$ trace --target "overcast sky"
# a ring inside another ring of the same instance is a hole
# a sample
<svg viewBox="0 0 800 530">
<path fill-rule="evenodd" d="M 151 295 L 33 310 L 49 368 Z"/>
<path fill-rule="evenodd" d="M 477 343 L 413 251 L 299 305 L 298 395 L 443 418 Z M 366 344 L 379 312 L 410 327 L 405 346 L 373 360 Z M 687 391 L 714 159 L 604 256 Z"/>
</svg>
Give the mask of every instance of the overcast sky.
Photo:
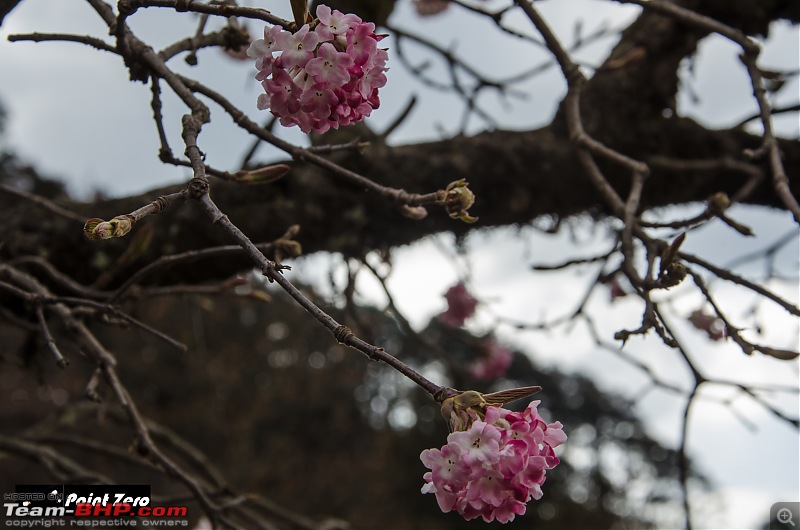
<svg viewBox="0 0 800 530">
<path fill-rule="evenodd" d="M 10 113 L 4 143 L 48 174 L 65 178 L 73 192 L 86 197 L 98 189 L 115 196 L 144 191 L 160 185 L 185 181 L 189 176 L 186 170 L 160 164 L 147 86 L 130 82 L 118 57 L 72 43 L 8 43 L 8 34 L 38 31 L 89 34 L 109 40 L 104 24 L 82 0 L 24 0 L 0 28 L 0 99 Z M 417 326 L 445 307 L 441 295 L 468 265 L 475 294 L 487 302 L 472 324 L 477 330 L 493 328 L 495 314 L 526 322 L 556 316 L 573 308 L 591 275 L 530 273 L 530 264 L 551 262 L 605 248 L 606 239 L 583 228 L 579 250 L 570 242 L 568 233 L 548 237 L 533 230 L 480 232 L 468 239 L 469 254 L 454 265 L 447 235 L 398 251 L 390 285 L 401 308 Z M 772 502 L 798 500 L 800 491 L 798 434 L 748 398 L 735 400 L 737 410 L 758 427 L 752 432 L 729 409 L 710 401 L 702 401 L 693 412 L 690 449 L 702 468 L 719 484 L 728 510 L 712 519 L 695 521 L 698 527 L 752 527 L 766 522 Z M 400 0 L 391 24 L 423 34 L 456 52 L 488 75 L 503 79 L 549 59 L 546 52 L 499 35 L 490 24 L 454 7 L 444 16 L 423 20 L 414 15 L 410 0 Z M 700 99 L 695 102 L 686 90 L 679 96 L 679 112 L 717 127 L 731 126 L 757 110 L 736 46 L 713 36 L 703 43 L 691 76 L 686 68 L 682 79 Z M 592 375 L 602 387 L 632 397 L 640 394 L 648 379 L 613 355 L 597 350 L 579 327 L 568 335 L 521 333 L 500 326 L 496 330 L 506 341 L 530 353 L 538 362 Z M 463 106 L 453 95 L 432 92 L 416 82 L 396 58 L 391 37 L 382 42 L 390 48 L 389 83 L 381 92 L 382 105 L 370 122 L 379 132 L 399 114 L 413 93 L 420 100 L 410 118 L 390 138 L 397 143 L 422 141 L 458 133 Z M 685 323 L 685 316 L 698 307 L 699 299 L 682 288 L 670 294 L 669 310 L 679 334 L 708 374 L 749 383 L 798 385 L 798 362 L 778 362 L 758 355 L 747 357 L 731 344 L 710 343 Z M 758 238 L 746 239 L 717 224 L 692 234 L 685 247 L 722 264 L 767 245 L 795 228 L 787 214 L 739 207 L 733 212 L 756 229 Z M 528 98 L 504 100 L 489 92 L 479 100 L 504 128 L 525 129 L 548 123 L 566 86 L 555 69 L 518 85 Z M 251 64 L 232 61 L 214 49 L 200 53 L 200 66 L 192 69 L 176 57 L 171 64 L 182 73 L 199 78 L 237 103 L 251 117 L 262 123 L 266 116 L 254 108 L 259 89 Z M 639 8 L 589 0 L 536 3 L 566 43 L 572 42 L 576 19 L 583 20 L 583 33 L 622 27 L 637 16 Z M 211 106 L 213 122 L 203 130 L 200 143 L 210 165 L 232 171 L 251 143 L 217 107 Z M 145 9 L 129 20 L 134 31 L 157 48 L 195 31 L 196 18 L 159 9 Z M 684 398 L 656 390 L 636 403 L 652 434 L 675 446 Z M 631 340 L 625 350 L 671 382 L 688 389 L 685 368 L 674 352 L 654 341 Z M 798 69 L 800 44 L 797 29 L 776 23 L 762 53 L 763 67 Z M 609 340 L 616 329 L 637 327 L 641 309 L 634 300 L 622 300 L 609 307 L 603 293 L 598 293 L 591 305 Z M 779 347 L 797 348 L 798 322 L 770 304 L 761 304 L 761 319 L 768 324 L 767 338 Z M 796 240 L 779 255 L 779 265 L 789 279 L 771 286 L 797 304 L 798 245 Z M 743 318 L 754 298 L 739 289 L 717 284 L 717 293 L 735 316 Z M 166 96 L 165 115 L 173 150 L 180 155 L 180 117 L 185 111 L 176 98 Z M 613 34 L 575 55 L 583 64 L 597 64 L 615 41 Z M 322 277 L 330 262 L 319 257 L 300 261 L 291 274 L 314 273 Z M 791 417 L 798 417 L 797 393 L 767 397 Z M 800 92 L 796 76 L 775 98 L 778 105 L 796 104 Z M 775 120 L 781 134 L 798 138 L 797 114 Z M 253 0 L 252 5 L 269 8 L 288 18 L 287 2 Z M 358 285 L 367 298 L 381 304 L 379 291 L 365 279 Z M 508 19 L 515 28 L 533 34 L 523 16 Z M 704 393 L 730 398 L 731 389 L 706 387 Z M 486 128 L 486 124 L 474 118 L 467 127 L 470 133 Z M 297 142 L 305 141 L 295 129 L 280 133 Z M 265 148 L 258 153 L 264 158 L 281 156 Z M 762 271 L 755 267 L 745 272 L 755 277 Z M 434 61 L 431 72 L 445 75 Z M 507 2 L 495 1 L 484 5 L 503 6 Z"/>
</svg>

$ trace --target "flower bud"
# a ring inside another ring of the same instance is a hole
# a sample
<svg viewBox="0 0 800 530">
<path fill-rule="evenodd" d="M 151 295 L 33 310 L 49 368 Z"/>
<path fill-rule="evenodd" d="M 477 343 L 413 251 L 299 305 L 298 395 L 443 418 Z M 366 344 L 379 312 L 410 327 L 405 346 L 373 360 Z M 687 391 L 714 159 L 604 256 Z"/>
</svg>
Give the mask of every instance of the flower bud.
<svg viewBox="0 0 800 530">
<path fill-rule="evenodd" d="M 468 188 L 468 184 L 464 179 L 460 179 L 450 183 L 445 190 L 443 195 L 437 202 L 443 205 L 449 216 L 454 219 L 459 219 L 468 223 L 473 223 L 479 219 L 476 217 L 471 217 L 467 211 L 475 202 L 475 194 Z"/>
<path fill-rule="evenodd" d="M 469 429 L 473 422 L 485 416 L 485 409 L 488 404 L 481 393 L 471 390 L 443 400 L 441 407 L 441 413 L 444 418 L 448 422 L 451 432 L 465 431 Z"/>
<path fill-rule="evenodd" d="M 91 239 L 96 240 L 108 239 L 112 237 L 121 237 L 127 234 L 131 229 L 135 222 L 134 218 L 128 215 L 124 215 L 116 217 L 109 221 L 105 221 L 98 218 L 91 218 L 85 223 L 84 230 L 85 235 Z"/>
<path fill-rule="evenodd" d="M 713 214 L 718 216 L 723 212 L 729 207 L 731 203 L 729 198 L 727 194 L 723 192 L 718 192 L 711 196 L 708 200 L 708 210 Z"/>
<path fill-rule="evenodd" d="M 442 415 L 449 425 L 451 432 L 467 431 L 475 421 L 484 419 L 488 407 L 498 406 L 531 396 L 542 389 L 538 386 L 527 386 L 485 394 L 472 390 L 465 391 L 442 401 L 441 410 Z"/>
</svg>

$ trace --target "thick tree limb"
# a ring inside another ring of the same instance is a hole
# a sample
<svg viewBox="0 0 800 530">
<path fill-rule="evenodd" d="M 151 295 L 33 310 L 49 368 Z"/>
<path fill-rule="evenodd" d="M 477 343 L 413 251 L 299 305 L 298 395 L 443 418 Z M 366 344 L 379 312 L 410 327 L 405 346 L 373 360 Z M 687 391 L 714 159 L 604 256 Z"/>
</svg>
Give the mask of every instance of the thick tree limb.
<svg viewBox="0 0 800 530">
<path fill-rule="evenodd" d="M 439 188 L 454 180 L 466 177 L 478 198 L 473 212 L 481 218 L 475 226 L 454 221 L 435 208 L 425 221 L 413 221 L 402 216 L 388 202 L 324 178 L 319 169 L 301 165 L 279 182 L 261 186 L 242 186 L 220 182 L 212 182 L 212 196 L 254 241 L 274 241 L 292 224 L 300 224 L 303 230 L 298 238 L 307 253 L 322 250 L 361 256 L 370 250 L 406 244 L 432 233 L 447 230 L 462 234 L 475 228 L 525 223 L 544 215 L 561 217 L 603 210 L 601 201 L 583 174 L 569 140 L 548 128 L 526 132 L 497 131 L 436 142 L 392 148 L 377 145 L 367 151 L 363 159 L 353 159 L 349 165 L 382 184 L 398 186 L 409 190 Z M 15 256 L 47 252 L 52 263 L 88 284 L 96 273 L 91 266 L 101 254 L 120 255 L 130 241 L 89 242 L 78 227 L 9 195 L 0 194 L 0 207 L 4 212 L 4 222 L 0 227 L 0 239 L 6 243 L 5 252 Z M 760 138 L 738 130 L 710 131 L 688 119 L 660 119 L 662 124 L 642 123 L 643 130 L 658 129 L 661 140 L 659 151 L 631 153 L 642 160 L 655 155 L 682 160 L 742 159 L 742 149 L 757 148 Z M 643 193 L 641 208 L 651 208 L 702 200 L 721 190 L 732 196 L 750 175 L 730 171 L 725 164 L 674 171 L 653 164 L 653 172 Z M 198 212 L 189 207 L 164 212 L 156 219 L 153 239 L 142 260 L 183 251 L 230 243 L 203 225 Z M 142 196 L 67 206 L 90 217 L 112 217 L 178 189 L 172 186 Z M 800 146 L 794 141 L 781 142 L 793 194 L 800 197 Z M 248 265 L 245 260 L 228 260 L 193 272 L 216 279 Z M 780 204 L 769 182 L 759 184 L 745 202 L 781 208 Z M 629 177 L 611 168 L 607 173 L 611 185 L 626 196 Z M 633 127 L 628 134 L 637 135 Z"/>
</svg>

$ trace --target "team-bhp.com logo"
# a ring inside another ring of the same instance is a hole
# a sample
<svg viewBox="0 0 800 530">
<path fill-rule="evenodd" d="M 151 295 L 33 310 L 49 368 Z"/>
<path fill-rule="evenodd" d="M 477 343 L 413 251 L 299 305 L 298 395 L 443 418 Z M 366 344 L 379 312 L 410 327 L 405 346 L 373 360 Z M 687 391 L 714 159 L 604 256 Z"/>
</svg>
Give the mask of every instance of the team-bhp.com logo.
<svg viewBox="0 0 800 530">
<path fill-rule="evenodd" d="M 141 521 L 143 526 L 160 526 L 159 522 L 167 523 L 171 526 L 188 526 L 188 511 L 186 506 L 152 506 L 149 485 L 17 485 L 14 493 L 4 493 L 3 503 L 6 526 L 31 526 L 22 521 L 32 518 L 59 518 L 62 522 L 56 526 L 65 526 L 65 518 L 70 518 L 70 526 L 82 525 L 78 522 L 78 518 L 85 518 L 86 521 L 112 518 L 129 520 L 126 525 L 136 526 L 135 521 Z"/>
</svg>

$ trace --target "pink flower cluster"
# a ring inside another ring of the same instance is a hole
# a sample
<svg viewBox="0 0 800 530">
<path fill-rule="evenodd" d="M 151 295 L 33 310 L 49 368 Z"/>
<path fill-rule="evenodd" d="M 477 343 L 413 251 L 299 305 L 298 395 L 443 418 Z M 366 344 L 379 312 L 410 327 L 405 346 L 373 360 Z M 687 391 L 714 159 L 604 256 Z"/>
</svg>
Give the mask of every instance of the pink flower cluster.
<svg viewBox="0 0 800 530">
<path fill-rule="evenodd" d="M 482 345 L 482 354 L 474 359 L 468 366 L 468 370 L 475 379 L 482 380 L 493 380 L 504 376 L 511 364 L 513 359 L 513 355 L 512 351 L 494 339 L 490 338 Z"/>
<path fill-rule="evenodd" d="M 467 520 L 483 517 L 486 522 L 497 520 L 503 524 L 526 512 L 526 503 L 532 498 L 541 499 L 546 470 L 554 468 L 560 462 L 553 449 L 567 440 L 560 422 L 546 424 L 538 414 L 539 401 L 533 401 L 522 413 L 512 412 L 497 406 L 487 406 L 484 420 L 479 420 L 476 412 L 469 410 L 475 419 L 468 430 L 450 433 L 448 443 L 440 449 L 426 449 L 421 454 L 422 463 L 431 470 L 424 475 L 425 483 L 421 493 L 434 493 L 442 512 L 455 510 Z"/>
<path fill-rule="evenodd" d="M 259 71 L 255 78 L 261 81 L 265 93 L 259 96 L 257 103 L 259 109 L 269 109 L 284 126 L 298 125 L 303 132 L 315 131 L 321 133 L 329 129 L 358 122 L 379 106 L 378 89 L 386 84 L 385 65 L 388 55 L 387 50 L 377 48 L 382 36 L 375 35 L 375 24 L 361 21 L 355 14 L 344 14 L 321 4 L 316 11 L 319 22 L 313 29 L 306 23 L 294 34 L 278 26 L 264 29 L 264 38 L 252 42 L 246 54 L 256 60 L 255 66 Z"/>
<path fill-rule="evenodd" d="M 448 290 L 444 296 L 448 304 L 448 309 L 439 315 L 440 321 L 447 326 L 452 327 L 459 327 L 463 325 L 466 319 L 473 315 L 478 305 L 478 301 L 469 292 L 463 283 L 459 282 Z"/>
</svg>

